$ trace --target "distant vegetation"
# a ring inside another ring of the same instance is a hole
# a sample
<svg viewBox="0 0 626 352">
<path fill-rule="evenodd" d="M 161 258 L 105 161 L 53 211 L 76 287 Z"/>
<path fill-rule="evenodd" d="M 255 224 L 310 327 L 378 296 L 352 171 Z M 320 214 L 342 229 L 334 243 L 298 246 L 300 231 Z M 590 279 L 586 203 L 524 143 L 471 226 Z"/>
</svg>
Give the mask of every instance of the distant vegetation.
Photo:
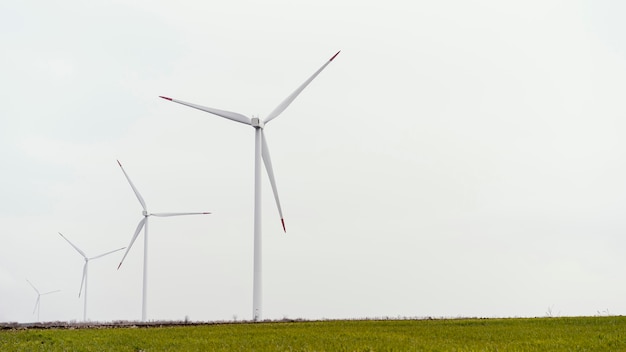
<svg viewBox="0 0 626 352">
<path fill-rule="evenodd" d="M 215 324 L 159 323 L 148 325 L 130 323 L 118 324 L 95 324 L 90 326 L 79 324 L 68 324 L 63 327 L 27 328 L 18 324 L 5 324 L 0 332 L 0 351 L 242 351 L 626 351 L 626 317 L 617 316 L 599 317 L 571 317 L 549 318 L 397 320 L 297 321 L 250 323 L 219 323 Z"/>
</svg>

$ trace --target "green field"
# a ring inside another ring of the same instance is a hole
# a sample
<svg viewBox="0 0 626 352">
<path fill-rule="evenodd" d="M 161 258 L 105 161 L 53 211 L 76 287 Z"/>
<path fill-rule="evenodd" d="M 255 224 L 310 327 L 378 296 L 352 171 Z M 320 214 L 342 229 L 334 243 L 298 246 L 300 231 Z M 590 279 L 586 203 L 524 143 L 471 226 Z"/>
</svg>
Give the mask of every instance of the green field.
<svg viewBox="0 0 626 352">
<path fill-rule="evenodd" d="M 7 329 L 0 331 L 0 351 L 217 351 L 626 351 L 626 317 L 580 317 L 513 319 L 446 319 L 424 320 L 374 320 L 211 324 L 190 326 L 148 327 L 48 329 Z"/>
</svg>

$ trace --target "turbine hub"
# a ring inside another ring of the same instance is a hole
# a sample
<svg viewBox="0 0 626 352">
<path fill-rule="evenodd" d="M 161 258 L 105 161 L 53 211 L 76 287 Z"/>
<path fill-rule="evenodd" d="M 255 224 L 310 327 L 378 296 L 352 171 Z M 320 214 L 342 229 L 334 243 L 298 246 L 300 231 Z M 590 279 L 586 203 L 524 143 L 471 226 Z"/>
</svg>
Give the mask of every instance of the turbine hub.
<svg viewBox="0 0 626 352">
<path fill-rule="evenodd" d="M 251 123 L 252 127 L 257 128 L 258 128 L 262 129 L 264 126 L 264 122 L 257 117 L 253 117 L 251 120 Z"/>
<path fill-rule="evenodd" d="M 148 214 L 146 210 L 143 210 L 142 213 L 144 217 L 148 216 Z"/>
</svg>

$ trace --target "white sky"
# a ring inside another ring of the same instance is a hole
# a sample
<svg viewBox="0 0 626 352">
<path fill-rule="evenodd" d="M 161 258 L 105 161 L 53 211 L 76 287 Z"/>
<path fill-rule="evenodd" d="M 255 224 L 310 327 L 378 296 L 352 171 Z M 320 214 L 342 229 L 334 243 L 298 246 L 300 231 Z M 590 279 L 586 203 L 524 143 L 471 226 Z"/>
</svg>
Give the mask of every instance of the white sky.
<svg viewBox="0 0 626 352">
<path fill-rule="evenodd" d="M 281 116 L 266 128 L 288 233 L 283 234 L 266 175 L 263 180 L 264 318 L 348 318 L 394 316 L 514 316 L 625 314 L 626 180 L 626 45 L 625 4 L 617 1 L 315 1 L 228 1 L 217 4 L 201 1 L 48 1 L 0 2 L 0 165 L 0 321 L 32 322 L 36 294 L 26 281 L 27 277 L 42 291 L 63 290 L 41 298 L 41 320 L 81 320 L 83 301 L 78 296 L 83 259 L 58 235 L 59 230 L 91 256 L 127 245 L 142 211 L 115 160 L 120 159 L 152 211 L 213 211 L 208 217 L 151 218 L 148 319 L 251 319 L 252 309 L 253 128 L 157 98 L 161 94 L 208 106 L 263 117 L 338 50 L 343 51 Z M 138 320 L 141 316 L 142 236 L 120 270 L 116 270 L 122 252 L 91 262 L 88 317 L 92 320 Z"/>
</svg>

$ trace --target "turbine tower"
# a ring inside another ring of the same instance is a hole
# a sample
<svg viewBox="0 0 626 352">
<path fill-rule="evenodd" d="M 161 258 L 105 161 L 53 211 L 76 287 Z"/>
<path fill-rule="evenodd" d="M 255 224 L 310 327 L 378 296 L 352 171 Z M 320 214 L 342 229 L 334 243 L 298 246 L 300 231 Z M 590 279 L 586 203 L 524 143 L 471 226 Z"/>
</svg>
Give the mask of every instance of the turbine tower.
<svg viewBox="0 0 626 352">
<path fill-rule="evenodd" d="M 84 286 L 84 302 L 83 317 L 83 321 L 87 322 L 87 311 L 88 277 L 88 273 L 89 261 L 103 257 L 126 248 L 124 247 L 111 251 L 99 255 L 94 257 L 89 257 L 80 249 L 59 232 L 59 235 L 64 239 L 83 257 L 85 262 L 83 268 L 83 273 L 80 287 L 78 296 L 80 297 Z"/>
<path fill-rule="evenodd" d="M 40 300 L 41 296 L 50 294 L 58 292 L 60 292 L 60 290 L 56 290 L 43 293 L 39 293 L 41 292 L 27 279 L 26 280 L 30 285 L 36 292 L 38 296 L 36 302 L 33 312 L 33 315 L 36 311 L 37 313 L 37 320 L 39 323 L 40 319 Z"/>
<path fill-rule="evenodd" d="M 173 213 L 149 213 L 147 209 L 145 201 L 132 182 L 122 165 L 118 159 L 118 163 L 127 180 L 130 185 L 143 209 L 142 214 L 143 217 L 139 223 L 123 257 L 118 266 L 119 269 L 130 250 L 132 246 L 142 229 L 144 229 L 144 253 L 143 272 L 142 305 L 142 321 L 146 321 L 147 313 L 147 273 L 148 251 L 148 219 L 150 216 L 163 217 L 190 215 L 199 215 L 212 214 L 209 212 Z"/>
<path fill-rule="evenodd" d="M 253 287 L 253 320 L 258 321 L 262 319 L 262 247 L 261 224 L 261 159 L 263 160 L 265 167 L 273 192 L 281 220 L 282 229 L 286 232 L 285 224 L 279 199 L 270 156 L 265 136 L 263 131 L 267 123 L 281 114 L 294 100 L 329 63 L 335 59 L 339 53 L 338 51 L 326 62 L 310 77 L 283 101 L 263 120 L 257 117 L 250 117 L 234 112 L 207 107 L 171 98 L 163 96 L 159 97 L 167 100 L 184 105 L 251 126 L 255 131 L 255 179 L 254 183 L 255 187 L 254 196 L 254 264 Z"/>
</svg>

